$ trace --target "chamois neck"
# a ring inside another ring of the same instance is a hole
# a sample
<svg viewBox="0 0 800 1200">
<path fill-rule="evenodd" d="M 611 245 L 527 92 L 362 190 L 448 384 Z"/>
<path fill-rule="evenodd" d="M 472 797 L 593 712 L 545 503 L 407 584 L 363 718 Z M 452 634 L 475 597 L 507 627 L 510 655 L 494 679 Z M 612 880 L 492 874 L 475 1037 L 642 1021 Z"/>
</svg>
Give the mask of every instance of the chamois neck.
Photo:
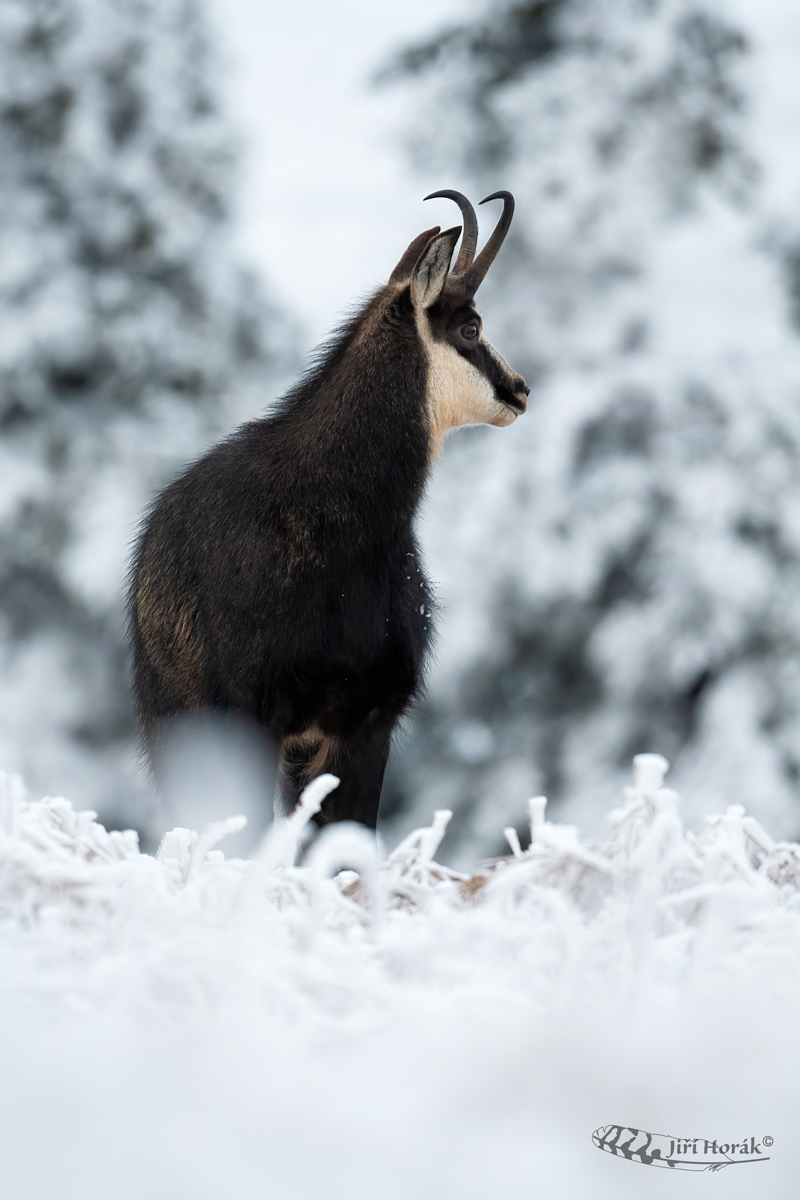
<svg viewBox="0 0 800 1200">
<path fill-rule="evenodd" d="M 426 404 L 427 363 L 424 349 L 415 330 L 378 318 L 367 309 L 342 338 L 328 348 L 316 367 L 287 400 L 287 411 L 296 427 L 299 452 L 310 480 L 325 482 L 319 493 L 334 497 L 338 515 L 387 534 L 413 519 L 426 479 L 430 461 L 430 433 Z"/>
</svg>

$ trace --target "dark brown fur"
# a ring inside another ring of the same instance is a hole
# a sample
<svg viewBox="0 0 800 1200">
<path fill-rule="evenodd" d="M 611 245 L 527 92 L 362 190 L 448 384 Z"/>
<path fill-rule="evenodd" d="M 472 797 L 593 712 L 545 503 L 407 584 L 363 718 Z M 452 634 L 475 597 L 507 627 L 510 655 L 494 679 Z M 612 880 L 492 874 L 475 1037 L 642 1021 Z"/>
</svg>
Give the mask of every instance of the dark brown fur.
<svg viewBox="0 0 800 1200">
<path fill-rule="evenodd" d="M 159 495 L 144 524 L 132 571 L 130 618 L 134 659 L 134 691 L 146 743 L 151 745 L 161 722 L 177 714 L 232 708 L 252 718 L 281 749 L 283 805 L 291 809 L 304 782 L 328 769 L 342 781 L 324 805 L 321 821 L 356 819 L 374 828 L 392 730 L 418 690 L 429 636 L 431 596 L 421 568 L 413 524 L 431 460 L 432 423 L 427 392 L 429 357 L 417 323 L 429 316 L 415 310 L 410 283 L 443 238 L 451 252 L 459 231 L 433 229 L 414 240 L 389 281 L 319 355 L 316 364 L 270 415 L 245 425 L 195 463 Z M 449 319 L 464 308 L 462 296 L 449 302 L 440 287 L 429 315 L 434 338 L 459 338 Z M 492 382 L 500 402 L 524 409 L 524 381 L 494 364 Z"/>
</svg>

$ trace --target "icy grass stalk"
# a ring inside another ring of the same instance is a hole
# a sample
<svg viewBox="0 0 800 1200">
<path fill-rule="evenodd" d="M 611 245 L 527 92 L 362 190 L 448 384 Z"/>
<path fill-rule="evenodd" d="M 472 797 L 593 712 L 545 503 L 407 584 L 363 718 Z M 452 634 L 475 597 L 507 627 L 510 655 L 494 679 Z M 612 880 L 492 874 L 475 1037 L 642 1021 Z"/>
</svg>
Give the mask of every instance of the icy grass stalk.
<svg viewBox="0 0 800 1200">
<path fill-rule="evenodd" d="M 310 820 L 320 811 L 323 801 L 339 784 L 339 779 L 335 776 L 327 773 L 320 776 L 306 787 L 295 810 L 288 818 L 276 820 L 275 824 L 265 837 L 256 859 L 269 871 L 279 867 L 293 868 L 302 837 Z"/>
<path fill-rule="evenodd" d="M 245 924 L 251 921 L 266 891 L 277 889 L 284 896 L 287 892 L 287 878 L 291 878 L 301 843 L 310 821 L 319 811 L 326 796 L 338 786 L 339 778 L 327 772 L 311 782 L 305 789 L 295 810 L 288 817 L 275 819 L 273 826 L 264 836 L 241 887 L 237 905 L 239 921 Z M 297 898 L 296 888 L 289 884 L 288 890 Z M 308 888 L 302 887 L 306 895 Z"/>
<path fill-rule="evenodd" d="M 308 865 L 310 872 L 317 877 L 319 884 L 314 890 L 315 910 L 319 921 L 324 920 L 326 892 L 322 884 L 344 870 L 355 871 L 360 882 L 359 898 L 364 898 L 370 909 L 373 935 L 378 935 L 382 924 L 385 896 L 380 877 L 375 838 L 362 826 L 353 821 L 327 827 L 322 833 L 309 854 Z"/>
<path fill-rule="evenodd" d="M 227 836 L 241 831 L 247 824 L 246 817 L 238 815 L 211 824 L 200 837 L 196 832 L 182 827 L 177 827 L 164 835 L 156 856 L 159 861 L 174 866 L 177 882 L 185 883 L 197 878 L 200 868 L 210 851 Z"/>
</svg>

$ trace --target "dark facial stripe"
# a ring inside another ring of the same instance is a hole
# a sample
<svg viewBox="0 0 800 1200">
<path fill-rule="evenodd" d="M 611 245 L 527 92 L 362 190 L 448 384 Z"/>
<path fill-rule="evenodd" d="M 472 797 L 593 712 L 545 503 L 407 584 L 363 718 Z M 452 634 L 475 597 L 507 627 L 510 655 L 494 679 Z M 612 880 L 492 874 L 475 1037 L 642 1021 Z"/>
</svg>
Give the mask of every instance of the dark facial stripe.
<svg viewBox="0 0 800 1200">
<path fill-rule="evenodd" d="M 519 378 L 516 374 L 512 376 L 484 343 L 480 343 L 474 348 L 469 349 L 458 347 L 458 352 L 489 380 L 499 401 L 520 413 L 525 411 L 525 405 L 515 393 L 514 386 L 519 387 Z"/>
</svg>

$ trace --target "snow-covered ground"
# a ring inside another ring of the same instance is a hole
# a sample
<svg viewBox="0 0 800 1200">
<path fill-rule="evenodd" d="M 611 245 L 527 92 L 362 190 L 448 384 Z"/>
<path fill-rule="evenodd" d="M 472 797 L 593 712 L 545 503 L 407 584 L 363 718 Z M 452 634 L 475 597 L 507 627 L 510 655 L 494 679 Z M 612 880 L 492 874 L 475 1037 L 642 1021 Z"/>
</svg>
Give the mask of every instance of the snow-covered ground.
<svg viewBox="0 0 800 1200">
<path fill-rule="evenodd" d="M 305 824 L 333 781 L 325 776 L 307 791 L 302 811 L 270 832 L 253 860 L 227 860 L 217 845 L 236 820 L 197 834 L 175 829 L 155 857 L 139 854 L 134 835 L 111 833 L 60 798 L 29 802 L 19 781 L 3 777 L 0 792 L 0 1100 L 3 1194 L 18 1200 L 298 1197 L 660 1197 L 698 1188 L 715 1196 L 795 1196 L 800 1154 L 795 1128 L 800 994 L 800 846 L 776 843 L 737 807 L 709 820 L 696 838 L 682 830 L 677 796 L 662 786 L 664 760 L 641 755 L 633 781 L 602 840 L 582 842 L 576 831 L 545 821 L 543 800 L 530 801 L 532 843 L 501 861 L 461 876 L 434 862 L 447 814 L 438 814 L 379 864 L 370 836 L 355 827 L 336 826 L 294 866 Z M 764 1162 L 731 1164 L 705 1184 L 597 1149 L 592 1131 L 618 1123 L 668 1136 L 758 1146 Z"/>
</svg>

